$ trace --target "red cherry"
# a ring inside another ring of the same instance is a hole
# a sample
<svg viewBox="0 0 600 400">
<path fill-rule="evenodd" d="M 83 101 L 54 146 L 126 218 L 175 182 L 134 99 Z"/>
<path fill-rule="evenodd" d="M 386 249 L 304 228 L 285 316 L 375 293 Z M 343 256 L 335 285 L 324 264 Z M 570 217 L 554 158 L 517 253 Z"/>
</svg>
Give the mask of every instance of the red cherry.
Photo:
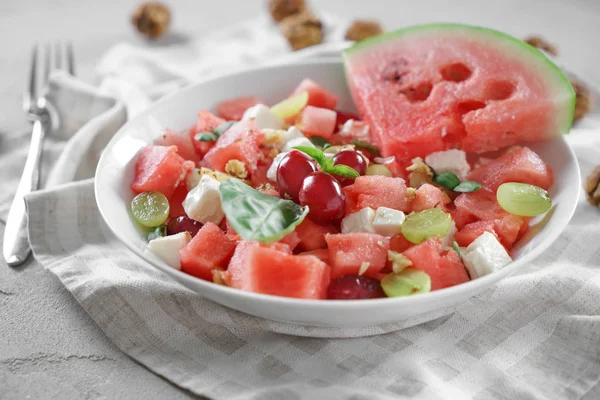
<svg viewBox="0 0 600 400">
<path fill-rule="evenodd" d="M 328 299 L 346 300 L 379 298 L 386 297 L 378 280 L 370 277 L 355 275 L 346 275 L 333 280 L 328 287 L 327 296 Z"/>
<path fill-rule="evenodd" d="M 191 219 L 185 216 L 180 216 L 169 221 L 167 225 L 167 235 L 172 235 L 183 232 L 188 231 L 192 237 L 196 235 L 203 225 L 203 224 L 197 221 Z"/>
<path fill-rule="evenodd" d="M 300 191 L 299 196 L 300 204 L 310 208 L 309 217 L 317 223 L 322 224 L 337 223 L 343 218 L 345 206 L 345 197 L 340 184 L 334 177 L 324 172 L 319 171 L 312 173 L 305 178 Z"/>
<path fill-rule="evenodd" d="M 298 203 L 299 199 L 299 193 L 305 178 L 313 172 L 317 171 L 318 167 L 317 162 L 300 151 L 294 150 L 284 156 L 280 162 L 277 171 L 277 181 L 280 193 L 283 198 L 286 194 L 290 196 L 292 200 Z"/>
<path fill-rule="evenodd" d="M 347 150 L 336 154 L 333 159 L 335 165 L 345 165 L 352 168 L 357 171 L 361 175 L 365 175 L 367 167 L 367 163 L 364 158 L 361 154 L 355 151 L 351 150 Z M 340 182 L 342 186 L 346 186 L 352 184 L 354 181 L 354 179 L 341 177 L 336 175 L 333 176 Z"/>
</svg>

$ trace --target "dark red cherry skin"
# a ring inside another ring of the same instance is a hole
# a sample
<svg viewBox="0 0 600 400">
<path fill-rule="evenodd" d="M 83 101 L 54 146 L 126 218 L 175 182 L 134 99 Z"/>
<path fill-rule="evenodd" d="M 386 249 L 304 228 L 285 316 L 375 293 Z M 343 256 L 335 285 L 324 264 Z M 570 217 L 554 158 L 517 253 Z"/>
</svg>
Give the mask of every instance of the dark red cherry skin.
<svg viewBox="0 0 600 400">
<path fill-rule="evenodd" d="M 305 178 L 299 194 L 299 198 L 301 206 L 308 206 L 310 210 L 308 216 L 314 221 L 320 224 L 338 223 L 344 217 L 345 203 L 345 196 L 340 184 L 333 176 L 323 172 L 319 171 L 312 173 Z"/>
<path fill-rule="evenodd" d="M 169 221 L 167 225 L 167 235 L 172 235 L 187 231 L 189 232 L 193 238 L 201 228 L 202 228 L 203 224 L 197 221 L 191 219 L 185 216 L 180 216 Z"/>
<path fill-rule="evenodd" d="M 299 195 L 304 179 L 310 174 L 318 170 L 318 165 L 315 160 L 309 157 L 303 153 L 297 150 L 293 150 L 285 155 L 280 162 L 277 171 L 277 182 L 280 194 L 285 199 L 287 194 L 291 199 L 297 203 L 299 202 Z"/>
<path fill-rule="evenodd" d="M 328 299 L 337 300 L 347 300 L 366 299 L 381 298 L 386 297 L 384 292 L 378 280 L 370 277 L 355 275 L 346 275 L 333 280 L 328 287 L 327 296 Z"/>
<path fill-rule="evenodd" d="M 363 156 L 357 152 L 352 150 L 348 150 L 337 153 L 333 158 L 334 165 L 345 165 L 352 168 L 359 173 L 360 176 L 365 175 L 367 167 L 367 163 Z M 351 178 L 345 178 L 340 176 L 334 175 L 335 178 L 339 181 L 342 186 L 346 186 L 352 184 L 355 180 Z"/>
</svg>

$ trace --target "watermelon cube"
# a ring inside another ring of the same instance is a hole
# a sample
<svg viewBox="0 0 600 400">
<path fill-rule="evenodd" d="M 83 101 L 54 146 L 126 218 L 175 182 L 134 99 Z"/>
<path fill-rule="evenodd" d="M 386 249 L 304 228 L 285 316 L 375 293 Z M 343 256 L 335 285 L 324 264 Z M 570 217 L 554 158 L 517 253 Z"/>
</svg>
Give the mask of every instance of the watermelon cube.
<svg viewBox="0 0 600 400">
<path fill-rule="evenodd" d="M 390 250 L 401 253 L 403 252 L 414 245 L 414 244 L 406 239 L 404 235 L 400 233 L 390 238 Z"/>
<path fill-rule="evenodd" d="M 242 241 L 238 246 L 232 258 L 227 271 L 227 281 L 230 286 L 239 289 L 252 292 L 286 297 L 308 299 L 326 299 L 326 292 L 330 279 L 330 267 L 315 256 L 296 256 L 277 250 L 272 247 L 262 246 L 258 243 Z"/>
<path fill-rule="evenodd" d="M 338 229 L 332 225 L 321 225 L 314 222 L 310 218 L 305 218 L 301 224 L 295 228 L 295 231 L 298 235 L 300 239 L 300 243 L 298 244 L 298 248 L 305 251 L 310 251 L 324 249 L 328 246 L 324 236 L 329 233 L 339 233 Z"/>
<path fill-rule="evenodd" d="M 452 286 L 469 281 L 469 277 L 461 260 L 456 252 L 452 250 L 444 251 L 439 237 L 433 237 L 407 250 L 402 254 L 412 261 L 413 265 L 410 267 L 423 271 L 429 275 L 431 279 L 431 291 L 436 290 Z"/>
<path fill-rule="evenodd" d="M 313 256 L 328 264 L 329 262 L 329 253 L 328 249 L 317 249 L 319 250 L 315 250 L 303 252 L 298 254 L 298 255 L 303 256 Z"/>
<path fill-rule="evenodd" d="M 149 145 L 142 150 L 135 164 L 135 176 L 131 188 L 136 194 L 148 191 L 157 191 L 170 198 L 178 185 L 183 181 L 189 172 L 194 167 L 193 163 L 186 162 L 182 157 L 178 155 L 176 146 L 161 146 Z"/>
<path fill-rule="evenodd" d="M 367 268 L 363 273 L 364 276 L 375 277 L 385 267 L 388 256 L 388 251 L 390 247 L 390 242 L 389 238 L 379 235 L 371 233 L 349 233 L 347 234 L 326 234 L 325 239 L 327 243 L 329 252 L 329 261 L 332 267 L 331 278 L 335 279 L 341 276 L 348 275 L 358 275 L 362 268 Z"/>
<path fill-rule="evenodd" d="M 205 142 L 195 140 L 196 133 L 208 132 L 212 132 L 220 125 L 226 121 L 217 117 L 210 112 L 205 110 L 200 110 L 197 115 L 197 124 L 189 132 L 190 138 L 193 145 L 198 156 L 202 158 L 215 144 L 215 141 Z"/>
<path fill-rule="evenodd" d="M 177 152 L 183 159 L 198 162 L 201 158 L 196 152 L 193 140 L 188 132 L 175 132 L 167 129 L 163 134 L 154 144 L 164 146 L 177 146 Z"/>
<path fill-rule="evenodd" d="M 473 170 L 469 175 L 469 179 L 481 183 L 483 187 L 491 191 L 495 192 L 500 185 L 507 182 L 516 182 L 525 183 L 541 187 L 547 190 L 553 185 L 553 172 L 549 165 L 544 162 L 535 152 L 526 147 L 515 146 L 507 151 L 499 157 Z"/>
<path fill-rule="evenodd" d="M 383 176 L 361 176 L 356 178 L 353 184 L 343 188 L 346 199 L 346 206 L 345 211 L 346 215 L 356 212 L 363 208 L 368 207 L 375 209 L 379 207 L 387 207 L 405 212 L 409 212 L 413 197 L 407 189 L 405 181 L 401 178 L 395 178 Z"/>
<path fill-rule="evenodd" d="M 216 110 L 219 117 L 229 121 L 234 120 L 238 121 L 241 120 L 245 111 L 255 105 L 260 104 L 265 104 L 260 100 L 253 96 L 246 96 L 244 97 L 240 97 L 227 100 L 221 102 L 216 105 Z"/>
<path fill-rule="evenodd" d="M 316 136 L 320 136 L 326 139 L 331 138 L 336 127 L 336 112 L 328 109 L 310 106 L 306 106 L 300 117 L 300 123 L 302 127 L 302 130 L 307 137 Z"/>
<path fill-rule="evenodd" d="M 415 197 L 411 205 L 413 213 L 437 207 L 447 212 L 448 208 L 445 206 L 451 202 L 451 200 L 447 194 L 437 187 L 431 184 L 425 183 L 418 188 L 415 194 Z"/>
<path fill-rule="evenodd" d="M 294 95 L 307 91 L 309 96 L 308 105 L 316 107 L 324 108 L 334 110 L 336 106 L 338 101 L 338 97 L 334 94 L 324 89 L 324 88 L 313 81 L 307 78 L 302 81 L 294 91 L 293 94 Z"/>
<path fill-rule="evenodd" d="M 292 251 L 297 247 L 301 240 L 297 232 L 291 232 L 291 233 L 285 236 L 281 239 L 280 238 L 279 243 L 287 244 Z"/>
<path fill-rule="evenodd" d="M 454 239 L 460 247 L 466 247 L 472 243 L 478 237 L 485 232 L 489 232 L 497 236 L 497 235 L 494 229 L 494 222 L 490 221 L 475 221 L 477 222 L 470 223 L 466 225 L 455 234 Z"/>
<path fill-rule="evenodd" d="M 180 251 L 181 267 L 182 271 L 205 280 L 212 281 L 212 270 L 215 268 L 225 268 L 228 264 L 232 256 L 236 246 L 236 242 L 230 239 L 216 224 L 209 222 L 204 225 L 186 246 Z"/>
<path fill-rule="evenodd" d="M 247 170 L 251 173 L 256 170 L 260 156 L 259 146 L 262 142 L 263 137 L 260 132 L 248 131 L 245 135 L 238 140 L 231 143 L 225 144 L 219 142 L 223 136 L 218 140 L 216 146 L 207 153 L 203 161 L 211 168 L 220 171 L 225 171 L 226 164 L 231 160 L 238 160 L 243 162 L 246 166 Z"/>
</svg>

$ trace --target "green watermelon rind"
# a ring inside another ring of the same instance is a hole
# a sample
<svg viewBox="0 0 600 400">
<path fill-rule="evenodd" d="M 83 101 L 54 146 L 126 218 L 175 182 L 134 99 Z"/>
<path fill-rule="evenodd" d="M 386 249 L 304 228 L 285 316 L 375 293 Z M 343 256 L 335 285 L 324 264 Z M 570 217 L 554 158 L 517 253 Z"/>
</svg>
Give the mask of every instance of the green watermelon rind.
<svg viewBox="0 0 600 400">
<path fill-rule="evenodd" d="M 477 34 L 482 37 L 486 36 L 508 45 L 514 50 L 536 62 L 545 76 L 552 92 L 564 92 L 570 99 L 557 117 L 558 133 L 569 133 L 573 120 L 575 109 L 575 93 L 568 78 L 560 68 L 543 53 L 534 47 L 506 33 L 483 27 L 450 23 L 433 23 L 417 25 L 389 32 L 358 42 L 343 52 L 343 57 L 347 76 L 348 72 L 348 65 L 352 57 L 358 55 L 374 46 L 399 37 L 433 31 L 457 30 L 470 34 Z"/>
</svg>

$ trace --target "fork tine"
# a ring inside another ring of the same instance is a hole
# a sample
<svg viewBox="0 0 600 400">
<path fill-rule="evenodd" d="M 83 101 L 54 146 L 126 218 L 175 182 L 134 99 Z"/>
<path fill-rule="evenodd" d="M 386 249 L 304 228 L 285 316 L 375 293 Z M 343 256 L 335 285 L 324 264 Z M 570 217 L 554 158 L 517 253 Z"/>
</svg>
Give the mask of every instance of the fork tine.
<svg viewBox="0 0 600 400">
<path fill-rule="evenodd" d="M 49 76 L 52 70 L 52 47 L 50 44 L 46 44 L 45 49 L 45 58 L 44 75 L 43 84 L 44 86 L 48 83 Z"/>
<path fill-rule="evenodd" d="M 71 42 L 67 42 L 67 48 L 66 46 L 67 54 L 67 65 L 68 71 L 71 75 L 75 76 L 75 67 L 74 54 L 73 47 Z"/>
<path fill-rule="evenodd" d="M 63 68 L 63 58 L 62 43 L 58 40 L 55 44 L 55 52 L 54 56 L 55 58 L 54 65 L 54 69 L 58 70 Z"/>
<path fill-rule="evenodd" d="M 23 103 L 23 107 L 27 112 L 31 106 L 32 100 L 36 98 L 37 78 L 37 63 L 39 48 L 39 44 L 34 44 L 32 51 L 30 71 L 30 76 L 27 90 L 24 93 Z"/>
</svg>

